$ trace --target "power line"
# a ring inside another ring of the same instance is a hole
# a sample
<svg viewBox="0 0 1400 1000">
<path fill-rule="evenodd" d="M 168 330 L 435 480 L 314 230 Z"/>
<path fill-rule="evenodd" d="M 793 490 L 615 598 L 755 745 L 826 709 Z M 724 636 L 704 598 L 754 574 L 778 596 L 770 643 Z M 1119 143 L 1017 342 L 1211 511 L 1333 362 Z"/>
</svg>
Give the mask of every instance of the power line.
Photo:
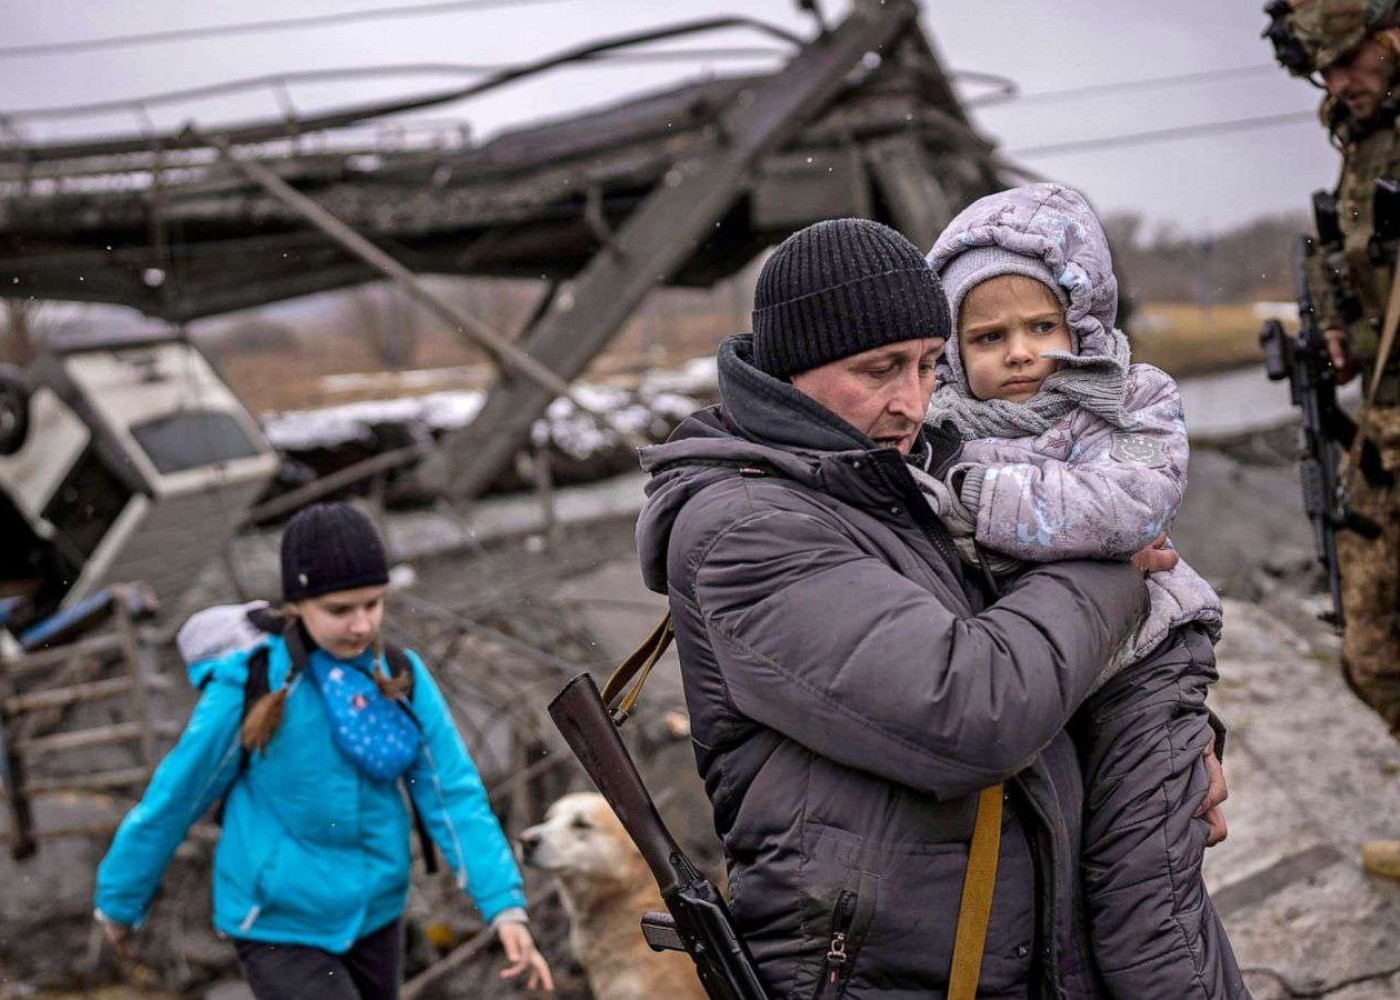
<svg viewBox="0 0 1400 1000">
<path fill-rule="evenodd" d="M 659 28 L 612 37 L 572 47 L 538 59 L 512 65 L 470 85 L 408 96 L 362 103 L 291 120 L 284 113 L 281 117 L 219 128 L 215 134 L 223 142 L 233 145 L 247 145 L 282 140 L 310 132 L 339 129 L 375 118 L 412 112 L 466 100 L 559 67 L 582 63 L 609 53 L 697 34 L 736 29 L 751 30 L 799 47 L 804 39 L 780 25 L 744 16 L 728 16 L 676 23 Z M 207 135 L 188 127 L 163 133 L 143 132 L 112 139 L 87 139 L 0 149 L 0 161 L 22 159 L 27 163 L 144 153 L 210 147 Z M 6 124 L 0 115 L 0 128 Z"/>
<path fill-rule="evenodd" d="M 1020 105 L 1079 99 L 1107 94 L 1156 89 L 1195 83 L 1224 81 L 1265 75 L 1278 72 L 1278 67 L 1272 63 L 1143 78 L 1133 80 L 1095 84 L 1055 90 L 1024 93 L 1009 93 L 1002 91 L 985 97 L 968 99 L 967 104 L 972 107 L 986 107 L 1010 104 Z"/>
<path fill-rule="evenodd" d="M 562 2 L 566 0 L 439 0 L 439 2 L 415 4 L 390 8 L 374 8 L 274 20 L 265 20 L 128 34 L 91 39 L 0 47 L 0 58 L 20 58 L 165 43 L 184 40 L 242 34 L 264 33 L 406 17 L 432 16 L 466 10 L 483 10 Z"/>
<path fill-rule="evenodd" d="M 514 63 L 414 63 L 320 69 L 267 74 L 140 96 L 77 104 L 0 112 L 0 121 L 51 120 L 139 110 L 261 88 L 278 88 L 297 83 L 322 83 L 356 79 L 409 76 L 477 76 L 508 71 L 520 64 Z M 769 58 L 785 55 L 787 50 L 762 46 L 733 46 L 727 47 L 671 49 L 648 52 L 605 52 L 581 61 L 580 65 L 604 65 L 610 63 L 656 63 L 733 58 Z"/>
<path fill-rule="evenodd" d="M 1005 151 L 1004 156 L 1028 157 L 1043 156 L 1140 145 L 1218 134 L 1227 134 L 1255 129 L 1318 121 L 1316 111 L 1284 113 L 1125 134 L 1100 138 L 1065 142 Z"/>
</svg>

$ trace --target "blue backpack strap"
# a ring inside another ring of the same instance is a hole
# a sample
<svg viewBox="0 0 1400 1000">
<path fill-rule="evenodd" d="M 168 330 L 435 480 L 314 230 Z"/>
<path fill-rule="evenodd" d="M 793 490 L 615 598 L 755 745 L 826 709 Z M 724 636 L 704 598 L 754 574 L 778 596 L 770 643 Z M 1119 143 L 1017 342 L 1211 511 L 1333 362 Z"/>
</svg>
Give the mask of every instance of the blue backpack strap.
<svg viewBox="0 0 1400 1000">
<path fill-rule="evenodd" d="M 402 648 L 392 643 L 386 643 L 384 647 L 384 658 L 387 671 L 391 678 L 407 677 L 408 681 L 404 696 L 397 701 L 399 705 L 421 731 L 421 726 L 410 704 L 415 677 L 411 660 Z M 407 796 L 426 871 L 430 874 L 438 873 L 440 867 L 437 854 L 425 821 L 410 792 L 405 779 L 401 779 Z"/>
</svg>

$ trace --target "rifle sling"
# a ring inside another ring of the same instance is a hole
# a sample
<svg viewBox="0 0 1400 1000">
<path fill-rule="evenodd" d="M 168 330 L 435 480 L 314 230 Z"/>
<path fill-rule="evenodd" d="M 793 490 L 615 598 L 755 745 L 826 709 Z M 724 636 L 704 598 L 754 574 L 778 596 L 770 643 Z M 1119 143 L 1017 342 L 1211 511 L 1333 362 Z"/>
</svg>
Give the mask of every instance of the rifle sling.
<svg viewBox="0 0 1400 1000">
<path fill-rule="evenodd" d="M 674 631 L 672 617 L 668 611 L 637 648 L 619 664 L 607 681 L 602 692 L 602 700 L 619 726 L 630 714 L 651 671 L 673 641 Z"/>
<path fill-rule="evenodd" d="M 969 858 L 960 902 L 947 1000 L 975 1000 L 987 934 L 997 872 L 1002 820 L 1004 785 L 999 784 L 979 792 L 973 836 L 969 848 Z"/>
<path fill-rule="evenodd" d="M 1397 327 L 1400 327 L 1400 260 L 1397 260 L 1391 284 L 1376 362 L 1366 397 L 1367 405 L 1373 404 L 1381 382 L 1383 373 L 1395 346 Z"/>
</svg>

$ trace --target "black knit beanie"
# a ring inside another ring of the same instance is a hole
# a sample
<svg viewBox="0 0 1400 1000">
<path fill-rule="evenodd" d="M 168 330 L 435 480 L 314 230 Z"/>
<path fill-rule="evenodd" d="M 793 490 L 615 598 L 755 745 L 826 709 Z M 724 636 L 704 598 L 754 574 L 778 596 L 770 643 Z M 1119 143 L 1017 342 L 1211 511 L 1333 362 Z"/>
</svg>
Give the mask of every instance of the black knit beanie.
<svg viewBox="0 0 1400 1000">
<path fill-rule="evenodd" d="M 299 511 L 287 524 L 282 537 L 281 560 L 283 600 L 291 602 L 335 592 L 388 583 L 387 555 L 382 540 L 368 517 L 347 503 L 316 503 Z"/>
<path fill-rule="evenodd" d="M 787 238 L 766 261 L 757 280 L 753 318 L 754 364 L 764 372 L 780 379 L 884 345 L 919 338 L 949 338 L 952 328 L 946 300 L 938 279 L 919 252 L 904 236 L 889 227 L 864 219 L 839 219 L 811 225 Z"/>
</svg>

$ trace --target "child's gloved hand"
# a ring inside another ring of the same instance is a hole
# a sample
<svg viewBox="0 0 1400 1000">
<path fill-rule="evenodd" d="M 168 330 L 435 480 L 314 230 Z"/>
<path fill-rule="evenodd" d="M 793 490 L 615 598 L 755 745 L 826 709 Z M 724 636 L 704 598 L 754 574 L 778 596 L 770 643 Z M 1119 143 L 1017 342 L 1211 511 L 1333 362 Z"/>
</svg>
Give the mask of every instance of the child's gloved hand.
<svg viewBox="0 0 1400 1000">
<path fill-rule="evenodd" d="M 915 467 L 911 467 L 911 473 L 930 507 L 945 525 L 956 540 L 973 538 L 976 531 L 976 515 L 962 503 L 955 490 L 945 482 Z"/>
</svg>

